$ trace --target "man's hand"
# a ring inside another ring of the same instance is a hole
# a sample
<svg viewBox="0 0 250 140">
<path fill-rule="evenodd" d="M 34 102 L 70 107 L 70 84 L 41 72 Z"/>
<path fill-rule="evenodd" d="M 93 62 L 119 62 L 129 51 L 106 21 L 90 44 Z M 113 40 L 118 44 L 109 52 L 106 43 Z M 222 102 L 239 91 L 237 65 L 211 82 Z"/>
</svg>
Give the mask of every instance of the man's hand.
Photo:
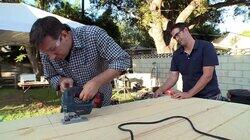
<svg viewBox="0 0 250 140">
<path fill-rule="evenodd" d="M 172 95 L 171 94 L 171 98 L 178 99 L 185 99 L 190 98 L 193 96 L 187 92 L 177 92 L 175 93 Z"/>
<path fill-rule="evenodd" d="M 83 89 L 79 96 L 79 98 L 83 100 L 84 101 L 86 101 L 94 98 L 94 97 L 97 93 L 100 87 L 100 85 L 96 82 L 92 80 L 92 81 L 87 82 L 83 87 Z"/>
<path fill-rule="evenodd" d="M 169 96 L 171 96 L 180 91 L 176 90 L 170 89 L 168 90 L 167 90 L 163 93 Z"/>
<path fill-rule="evenodd" d="M 167 90 L 163 92 L 161 88 L 160 88 L 155 92 L 154 93 L 154 98 L 160 97 L 165 95 L 170 96 L 172 97 L 176 92 L 180 92 L 179 91 L 171 89 Z"/>
<path fill-rule="evenodd" d="M 71 78 L 61 77 L 60 82 L 59 80 L 60 87 L 60 91 L 63 92 L 68 88 L 73 87 L 73 79 Z"/>
<path fill-rule="evenodd" d="M 164 94 L 161 88 L 160 88 L 156 90 L 153 95 L 154 98 L 160 97 L 164 95 Z"/>
</svg>

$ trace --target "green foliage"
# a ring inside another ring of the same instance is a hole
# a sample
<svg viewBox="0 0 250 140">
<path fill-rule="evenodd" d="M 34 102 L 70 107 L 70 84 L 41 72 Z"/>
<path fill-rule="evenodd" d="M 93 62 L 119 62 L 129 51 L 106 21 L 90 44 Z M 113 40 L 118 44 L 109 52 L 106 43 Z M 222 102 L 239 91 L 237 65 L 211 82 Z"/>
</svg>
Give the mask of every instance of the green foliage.
<svg viewBox="0 0 250 140">
<path fill-rule="evenodd" d="M 208 6 L 208 1 L 204 1 L 204 0 L 200 3 L 202 3 L 201 6 L 198 7 L 194 12 L 194 13 L 196 16 L 204 14 L 206 11 L 207 13 L 208 8 L 209 4 Z"/>
<path fill-rule="evenodd" d="M 154 47 L 154 43 L 152 39 L 148 34 L 146 30 L 140 29 L 138 26 L 134 25 L 127 24 L 127 22 L 125 21 L 124 21 L 117 23 L 117 26 L 118 24 L 121 35 L 121 44 L 122 48 L 127 49 L 131 47 L 141 45 L 141 46 L 151 48 L 149 47 Z"/>
<path fill-rule="evenodd" d="M 25 58 L 28 56 L 25 54 L 21 54 L 19 55 L 15 58 L 16 63 L 17 62 L 22 62 L 24 59 Z"/>
<path fill-rule="evenodd" d="M 174 22 L 180 13 L 185 9 L 189 2 L 181 0 L 177 0 L 163 1 L 161 9 L 161 15 L 150 11 L 150 1 L 136 0 L 124 1 L 120 1 L 113 0 L 109 1 L 100 1 L 100 5 L 104 6 L 104 5 L 108 6 L 112 5 L 117 7 L 118 11 L 111 11 L 114 12 L 122 11 L 124 14 L 119 16 L 123 16 L 123 20 L 117 20 L 117 24 L 121 33 L 121 43 L 125 46 L 132 46 L 140 44 L 141 45 L 154 46 L 153 40 L 147 33 L 150 28 L 152 23 L 162 24 L 162 15 L 170 21 Z M 202 6 L 198 7 L 191 15 L 187 20 L 188 23 L 192 22 L 196 17 L 201 15 L 207 12 L 205 19 L 211 20 L 212 22 L 219 21 L 220 13 L 216 10 L 208 9 L 208 1 L 202 1 Z M 210 26 L 208 31 L 206 31 L 202 34 L 208 34 L 206 33 L 213 34 L 211 31 L 217 32 L 217 30 L 211 28 L 215 26 Z M 204 23 L 205 20 L 198 21 L 198 19 L 195 24 L 199 25 L 200 23 Z M 207 40 L 211 40 L 213 37 L 206 36 Z M 164 37 L 168 38 L 168 32 L 166 32 Z M 131 13 L 137 16 L 135 17 L 131 16 Z M 124 19 L 127 23 L 122 23 Z M 203 29 L 199 29 L 200 33 Z M 206 11 L 211 10 L 208 12 Z"/>
<path fill-rule="evenodd" d="M 86 16 L 81 14 L 79 5 L 73 5 L 66 1 L 62 1 L 60 2 L 59 2 L 55 4 L 55 8 L 52 12 L 55 14 L 68 18 L 72 20 L 77 21 L 84 24 L 93 24 L 92 20 Z"/>
<path fill-rule="evenodd" d="M 153 19 L 154 15 L 152 15 L 149 9 L 149 4 L 145 4 L 143 5 L 139 8 L 139 12 L 142 14 L 140 14 L 141 16 L 141 20 L 139 21 L 141 25 L 147 29 L 151 28 L 150 27 L 149 24 L 153 22 Z"/>
<path fill-rule="evenodd" d="M 85 24 L 95 24 L 105 29 L 108 33 L 111 36 L 118 42 L 119 42 L 124 46 L 129 46 L 141 44 L 152 46 L 151 43 L 152 40 L 147 33 L 150 28 L 150 24 L 154 23 L 161 24 L 161 16 L 150 11 L 149 6 L 152 1 L 150 0 L 144 1 L 146 0 L 107 0 L 99 0 L 92 10 L 89 14 L 92 20 L 86 16 L 82 16 L 81 11 L 79 7 L 79 0 L 76 1 L 74 6 L 65 0 L 61 1 L 57 0 L 44 0 L 40 1 L 36 0 L 39 5 L 44 5 L 45 9 L 50 10 L 52 9 L 54 13 Z M 186 21 L 188 23 L 196 25 L 196 27 L 201 29 L 194 29 L 197 34 L 216 34 L 218 30 L 214 26 L 210 26 L 207 30 L 205 26 L 200 28 L 199 26 L 206 22 L 217 23 L 222 22 L 223 20 L 220 14 L 226 10 L 222 8 L 212 8 L 209 6 L 222 1 L 212 0 L 202 0 L 202 5 L 196 8 Z M 172 23 L 174 23 L 179 15 L 188 5 L 192 1 L 176 0 L 162 0 L 161 14 L 165 17 Z M 234 15 L 239 15 L 248 12 L 247 8 L 243 5 L 236 6 Z M 96 15 L 100 9 L 105 9 L 107 10 L 101 17 L 97 18 Z M 209 36 L 205 36 L 206 40 L 210 40 L 214 37 Z M 165 32 L 165 37 L 168 38 L 169 34 L 168 32 Z M 96 23 L 92 22 L 96 20 Z"/>
<path fill-rule="evenodd" d="M 217 29 L 216 30 L 215 25 L 206 23 L 202 24 L 199 24 L 194 27 L 191 31 L 194 37 L 198 39 L 202 39 L 204 40 L 211 41 L 218 37 L 219 35 L 220 37 L 220 33 L 219 29 Z"/>
<path fill-rule="evenodd" d="M 52 5 L 60 1 L 61 0 L 34 0 L 35 2 L 35 6 L 39 8 L 44 10 L 49 11 L 49 10 L 51 6 Z M 28 0 L 27 0 L 28 2 L 30 1 Z"/>
<path fill-rule="evenodd" d="M 115 41 L 119 43 L 120 41 L 120 37 L 121 37 L 118 26 L 114 23 L 113 18 L 111 15 L 112 14 L 111 9 L 106 10 L 97 20 L 96 20 L 94 24 L 102 28 L 107 31 L 107 32 Z"/>
<path fill-rule="evenodd" d="M 5 48 L 9 47 L 9 49 L 6 49 L 8 50 L 4 52 L 0 50 L 0 54 L 3 62 L 6 63 L 14 64 L 12 63 L 17 62 L 27 62 L 28 60 L 28 58 L 26 56 L 26 52 L 24 48 L 24 46 L 5 46 L 2 48 Z"/>
</svg>

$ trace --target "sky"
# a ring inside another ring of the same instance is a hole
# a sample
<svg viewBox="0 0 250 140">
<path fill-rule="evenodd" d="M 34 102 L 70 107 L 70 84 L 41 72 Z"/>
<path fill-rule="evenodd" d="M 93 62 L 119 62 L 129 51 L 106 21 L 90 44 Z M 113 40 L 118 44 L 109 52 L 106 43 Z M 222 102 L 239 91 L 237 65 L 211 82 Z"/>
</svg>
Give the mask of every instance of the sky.
<svg viewBox="0 0 250 140">
<path fill-rule="evenodd" d="M 232 7 L 228 7 L 226 12 L 223 13 L 223 17 L 225 21 L 224 23 L 220 24 L 219 25 L 219 29 L 223 32 L 229 31 L 235 33 L 240 33 L 245 30 L 250 30 L 250 20 L 248 20 L 244 22 L 243 22 L 245 19 L 244 15 L 234 16 L 233 17 L 234 10 L 233 12 L 234 6 L 230 6 Z"/>
<path fill-rule="evenodd" d="M 233 16 L 233 7 L 234 6 L 226 8 L 228 9 L 227 11 L 223 13 L 223 17 L 225 21 L 225 22 L 218 25 L 218 29 L 219 28 L 221 32 L 227 32 L 240 33 L 245 30 L 250 30 L 250 20 L 243 22 L 244 20 L 244 16 L 236 16 L 238 17 Z M 89 2 L 88 0 L 85 0 L 84 8 L 86 9 L 89 8 L 90 3 Z M 25 2 L 30 3 L 34 3 L 34 0 L 24 0 Z M 67 0 L 72 3 L 73 3 L 77 0 Z M 216 1 L 224 1 L 222 0 L 213 0 Z M 82 2 L 79 0 L 78 1 Z"/>
</svg>

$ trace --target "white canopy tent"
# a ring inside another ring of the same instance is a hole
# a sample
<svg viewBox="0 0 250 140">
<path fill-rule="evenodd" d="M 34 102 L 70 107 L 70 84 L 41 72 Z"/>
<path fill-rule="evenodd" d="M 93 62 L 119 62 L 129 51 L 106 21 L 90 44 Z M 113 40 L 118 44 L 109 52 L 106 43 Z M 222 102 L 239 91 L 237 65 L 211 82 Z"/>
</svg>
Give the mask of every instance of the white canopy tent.
<svg viewBox="0 0 250 140">
<path fill-rule="evenodd" d="M 34 22 L 39 18 L 45 17 L 48 16 L 53 16 L 60 20 L 63 23 L 65 23 L 75 28 L 75 27 L 84 26 L 83 24 L 76 22 L 60 16 L 53 14 L 37 8 L 28 5 L 23 3 L 0 3 L 0 45 L 18 45 L 18 43 L 21 45 L 28 45 L 29 40 L 28 39 L 28 34 Z"/>
<path fill-rule="evenodd" d="M 250 37 L 239 34 L 233 33 L 228 33 L 223 36 L 214 40 L 212 42 L 216 48 L 224 50 L 229 50 L 230 52 L 228 53 L 233 54 L 250 54 L 250 45 L 249 47 L 250 41 Z"/>
</svg>

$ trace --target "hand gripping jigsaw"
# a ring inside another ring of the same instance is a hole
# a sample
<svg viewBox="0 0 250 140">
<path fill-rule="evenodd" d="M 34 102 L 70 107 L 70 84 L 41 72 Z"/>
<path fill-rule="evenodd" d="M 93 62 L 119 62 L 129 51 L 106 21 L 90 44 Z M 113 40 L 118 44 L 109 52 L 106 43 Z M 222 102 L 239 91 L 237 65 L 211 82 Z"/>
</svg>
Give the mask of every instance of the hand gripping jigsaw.
<svg viewBox="0 0 250 140">
<path fill-rule="evenodd" d="M 80 87 L 72 87 L 67 89 L 63 92 L 61 103 L 61 110 L 64 114 L 64 118 L 62 119 L 62 123 L 64 124 L 68 124 L 83 121 L 88 119 L 82 115 L 90 114 L 94 105 L 92 103 L 93 99 L 88 101 L 83 101 L 80 99 L 79 98 L 80 92 L 81 94 L 82 88 Z"/>
</svg>

